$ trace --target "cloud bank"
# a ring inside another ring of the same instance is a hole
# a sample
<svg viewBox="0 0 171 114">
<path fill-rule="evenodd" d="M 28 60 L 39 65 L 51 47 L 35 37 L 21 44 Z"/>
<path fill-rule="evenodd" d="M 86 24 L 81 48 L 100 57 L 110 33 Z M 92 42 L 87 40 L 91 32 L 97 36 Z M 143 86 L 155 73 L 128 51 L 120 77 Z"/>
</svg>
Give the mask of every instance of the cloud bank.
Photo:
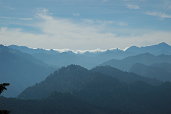
<svg viewBox="0 0 171 114">
<path fill-rule="evenodd" d="M 111 21 L 89 20 L 73 21 L 75 20 L 54 17 L 49 14 L 47 9 L 43 9 L 42 11 L 37 13 L 35 18 L 31 26 L 32 27 L 41 31 L 37 33 L 27 32 L 20 28 L 16 28 L 2 27 L 0 29 L 0 42 L 1 44 L 10 45 L 12 44 L 23 45 L 35 48 L 58 49 L 62 49 L 83 50 L 102 49 L 119 48 L 123 49 L 132 45 L 141 46 L 154 44 L 162 42 L 166 42 L 171 44 L 171 32 L 169 31 L 154 31 L 152 30 L 148 32 L 143 32 L 142 34 L 136 34 L 136 33 L 136 31 L 141 32 L 142 30 L 125 30 L 121 28 L 122 29 L 119 30 L 130 34 L 125 36 L 122 36 L 118 35 L 115 25 L 117 24 L 121 26 L 129 26 L 129 25 L 119 22 L 118 23 Z M 131 34 L 135 34 L 137 35 L 131 35 Z"/>
<path fill-rule="evenodd" d="M 145 14 L 152 16 L 154 16 L 162 18 L 171 18 L 171 15 L 161 12 L 146 12 Z"/>
<path fill-rule="evenodd" d="M 141 8 L 137 5 L 131 4 L 127 4 L 127 8 L 132 9 L 139 9 Z"/>
</svg>

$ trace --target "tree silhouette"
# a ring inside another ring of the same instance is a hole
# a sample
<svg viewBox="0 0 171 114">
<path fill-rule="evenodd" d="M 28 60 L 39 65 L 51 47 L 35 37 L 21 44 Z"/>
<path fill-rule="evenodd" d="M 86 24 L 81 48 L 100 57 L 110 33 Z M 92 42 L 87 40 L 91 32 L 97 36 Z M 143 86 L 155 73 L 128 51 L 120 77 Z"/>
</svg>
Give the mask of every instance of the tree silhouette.
<svg viewBox="0 0 171 114">
<path fill-rule="evenodd" d="M 0 94 L 5 90 L 7 90 L 6 86 L 9 86 L 11 84 L 7 83 L 2 83 L 4 84 L 0 84 Z"/>
<path fill-rule="evenodd" d="M 11 85 L 8 83 L 3 83 L 1 84 L 0 85 L 0 94 L 5 90 L 7 90 L 6 86 L 7 86 Z M 11 113 L 7 110 L 0 110 L 0 114 L 8 114 Z"/>
</svg>

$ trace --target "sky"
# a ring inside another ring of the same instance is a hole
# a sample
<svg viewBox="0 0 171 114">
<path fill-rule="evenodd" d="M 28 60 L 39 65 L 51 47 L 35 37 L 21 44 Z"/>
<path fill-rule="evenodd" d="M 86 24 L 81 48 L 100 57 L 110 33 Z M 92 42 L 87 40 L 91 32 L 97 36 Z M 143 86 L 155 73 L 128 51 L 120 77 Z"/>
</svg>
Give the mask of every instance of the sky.
<svg viewBox="0 0 171 114">
<path fill-rule="evenodd" d="M 0 44 L 7 45 L 13 45 L 11 44 L 26 46 L 34 48 L 57 49 L 85 50 L 102 49 L 102 50 L 106 49 L 117 48 L 124 49 L 133 45 L 138 46 L 143 46 L 155 44 L 162 42 L 167 42 L 165 43 L 171 44 L 171 0 L 0 0 Z"/>
</svg>

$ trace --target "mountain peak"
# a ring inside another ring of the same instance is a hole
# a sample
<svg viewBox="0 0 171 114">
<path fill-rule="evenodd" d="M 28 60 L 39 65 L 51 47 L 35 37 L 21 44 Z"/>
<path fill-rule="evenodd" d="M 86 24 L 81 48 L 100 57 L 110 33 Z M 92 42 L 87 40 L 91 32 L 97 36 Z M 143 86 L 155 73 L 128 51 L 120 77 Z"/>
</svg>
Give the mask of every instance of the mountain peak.
<svg viewBox="0 0 171 114">
<path fill-rule="evenodd" d="M 140 48 L 136 46 L 132 46 L 130 47 L 127 49 L 126 48 L 126 52 L 132 51 L 130 52 L 135 51 L 136 51 Z"/>
<path fill-rule="evenodd" d="M 2 48 L 7 47 L 5 46 L 1 44 L 0 43 L 0 48 Z"/>
<path fill-rule="evenodd" d="M 162 46 L 171 46 L 167 44 L 168 43 L 162 42 L 157 45 Z"/>
<path fill-rule="evenodd" d="M 79 65 L 72 64 L 65 67 L 63 67 L 59 70 L 61 71 L 65 70 L 66 71 L 87 71 L 87 69 Z"/>
<path fill-rule="evenodd" d="M 8 49 L 9 48 L 1 44 L 0 45 L 0 51 L 7 51 Z"/>
</svg>

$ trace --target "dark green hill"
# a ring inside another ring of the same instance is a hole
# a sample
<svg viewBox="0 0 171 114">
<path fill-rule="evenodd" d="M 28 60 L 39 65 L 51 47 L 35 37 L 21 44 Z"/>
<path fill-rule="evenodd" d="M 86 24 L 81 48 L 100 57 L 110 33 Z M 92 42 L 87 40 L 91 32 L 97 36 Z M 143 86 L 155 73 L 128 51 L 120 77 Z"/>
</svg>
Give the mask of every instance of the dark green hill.
<svg viewBox="0 0 171 114">
<path fill-rule="evenodd" d="M 74 96 L 70 94 L 54 93 L 52 93 L 54 94 L 45 99 L 37 100 L 28 100 L 14 99 L 0 98 L 0 105 L 2 109 L 6 109 L 10 110 L 11 114 L 109 114 L 113 113 L 114 114 L 119 114 L 115 111 L 109 110 L 107 110 L 103 108 L 92 105 L 86 102 L 81 100 Z"/>
<path fill-rule="evenodd" d="M 107 114 L 167 114 L 171 113 L 170 105 L 171 107 L 171 98 L 170 100 L 171 92 L 171 82 L 162 83 L 154 80 L 151 84 L 152 79 L 146 78 L 136 75 L 132 73 L 123 72 L 114 68 L 106 66 L 107 67 L 97 67 L 91 70 L 88 70 L 80 66 L 76 65 L 70 65 L 60 69 L 49 76 L 45 80 L 40 83 L 26 89 L 19 97 L 20 99 L 7 99 L 1 100 L 5 107 L 3 107 L 12 111 L 18 111 L 17 114 L 23 113 L 26 114 L 29 112 L 29 114 L 41 113 L 42 114 L 52 113 L 57 114 L 74 114 L 81 113 L 85 114 L 89 113 L 100 114 L 98 113 Z M 33 100 L 27 100 L 31 98 Z M 128 81 L 128 76 L 130 78 Z"/>
<path fill-rule="evenodd" d="M 75 91 L 79 91 L 81 88 L 87 84 L 87 82 L 91 81 L 94 76 L 86 69 L 80 66 L 74 65 L 69 65 L 71 66 L 61 68 L 57 71 L 56 71 L 45 79 L 44 81 L 40 82 L 40 83 L 28 88 L 22 92 L 19 96 L 21 98 L 43 98 L 48 96 L 55 91 L 62 92 L 64 92 L 71 93 Z"/>
<path fill-rule="evenodd" d="M 45 79 L 45 80 L 40 83 L 28 88 L 22 92 L 19 96 L 19 98 L 30 99 L 37 99 L 44 98 L 48 96 L 55 91 L 59 92 L 68 93 L 74 93 L 80 91 L 87 86 L 93 82 L 100 83 L 103 85 L 103 81 L 105 80 L 109 81 L 113 84 L 115 85 L 117 83 L 121 84 L 127 82 L 125 83 L 130 83 L 138 81 L 143 81 L 152 84 L 159 84 L 159 81 L 154 80 L 136 75 L 132 73 L 123 72 L 114 68 L 106 66 L 107 67 L 98 67 L 94 69 L 90 70 L 88 70 L 80 66 L 76 65 L 70 65 L 66 67 L 64 67 L 62 68 L 57 71 L 56 71 Z M 104 80 L 99 80 L 99 79 L 103 79 Z"/>
</svg>

